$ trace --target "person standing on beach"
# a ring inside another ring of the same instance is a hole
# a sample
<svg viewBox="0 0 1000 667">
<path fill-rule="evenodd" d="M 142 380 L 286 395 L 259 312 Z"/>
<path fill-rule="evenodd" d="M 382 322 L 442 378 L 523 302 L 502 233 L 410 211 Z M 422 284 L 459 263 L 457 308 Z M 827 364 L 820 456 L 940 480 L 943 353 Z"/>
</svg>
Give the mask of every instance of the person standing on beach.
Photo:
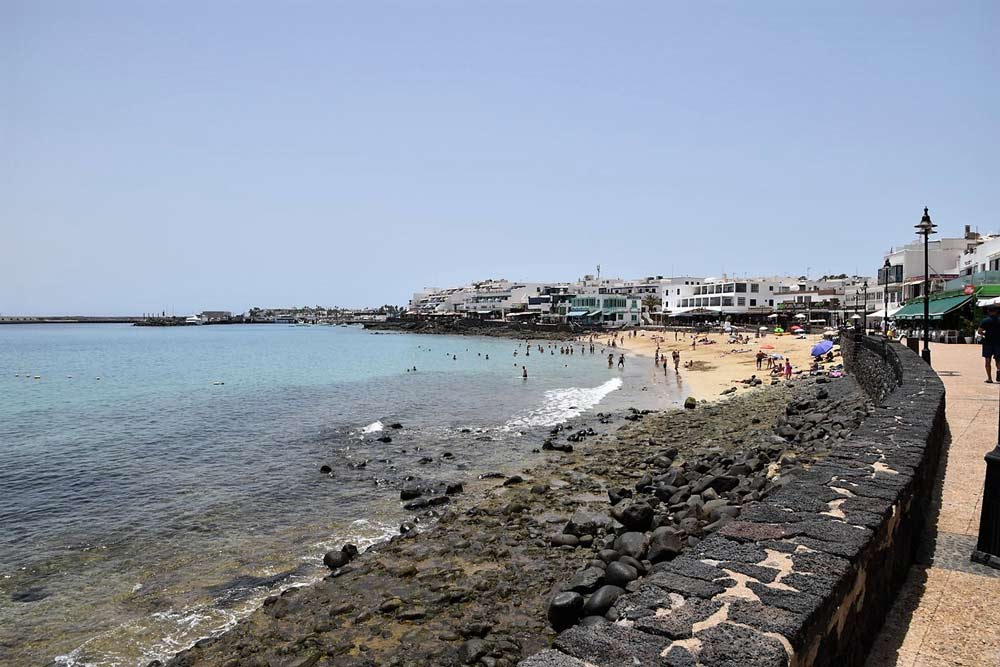
<svg viewBox="0 0 1000 667">
<path fill-rule="evenodd" d="M 624 354 L 621 354 L 618 361 L 618 367 L 623 370 L 625 363 Z"/>
<path fill-rule="evenodd" d="M 679 350 L 674 350 L 672 353 L 672 359 L 674 365 L 675 373 L 679 374 L 679 370 L 680 358 L 681 356 Z M 663 365 L 666 367 L 666 364 Z"/>
<path fill-rule="evenodd" d="M 613 353 L 609 353 L 608 356 L 608 367 L 609 369 L 613 367 L 614 355 Z"/>
<path fill-rule="evenodd" d="M 786 358 L 785 362 L 784 375 L 786 380 L 790 380 L 792 373 L 792 366 L 790 362 L 790 359 Z"/>
<path fill-rule="evenodd" d="M 986 307 L 987 317 L 982 320 L 977 332 L 982 336 L 982 355 L 984 359 L 987 378 L 985 383 L 994 383 L 992 365 L 993 360 L 997 361 L 996 381 L 1000 383 L 1000 318 L 997 305 L 991 305 Z"/>
<path fill-rule="evenodd" d="M 528 380 L 528 374 L 526 368 L 526 366 L 522 366 L 522 378 L 526 380 L 527 378 Z"/>
<path fill-rule="evenodd" d="M 763 361 L 767 355 L 761 350 L 759 350 L 756 355 L 756 366 L 757 370 L 761 370 Z"/>
</svg>

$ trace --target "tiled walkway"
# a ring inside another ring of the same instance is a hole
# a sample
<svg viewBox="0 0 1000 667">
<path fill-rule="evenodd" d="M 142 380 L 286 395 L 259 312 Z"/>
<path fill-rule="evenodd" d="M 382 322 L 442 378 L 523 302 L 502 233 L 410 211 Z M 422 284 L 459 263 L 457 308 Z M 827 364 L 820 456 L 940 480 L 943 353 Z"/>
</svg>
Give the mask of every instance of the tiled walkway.
<svg viewBox="0 0 1000 667">
<path fill-rule="evenodd" d="M 952 438 L 942 461 L 943 485 L 935 496 L 923 549 L 902 590 L 869 657 L 868 667 L 937 667 L 941 666 L 1000 667 L 1000 571 L 970 562 L 970 555 L 976 545 L 985 471 L 984 455 L 997 444 L 998 384 L 984 384 L 985 376 L 979 345 L 932 345 L 932 364 L 946 386 L 946 414 Z"/>
</svg>

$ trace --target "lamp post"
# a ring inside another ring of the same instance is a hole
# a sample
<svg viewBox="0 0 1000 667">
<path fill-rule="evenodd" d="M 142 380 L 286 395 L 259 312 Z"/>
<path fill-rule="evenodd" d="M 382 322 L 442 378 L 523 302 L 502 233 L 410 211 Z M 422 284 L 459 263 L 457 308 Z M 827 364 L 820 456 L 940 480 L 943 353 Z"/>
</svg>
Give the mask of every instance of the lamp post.
<svg viewBox="0 0 1000 667">
<path fill-rule="evenodd" d="M 863 300 L 862 323 L 862 331 L 867 334 L 867 300 L 868 282 L 866 279 L 863 285 Z"/>
<path fill-rule="evenodd" d="M 923 215 L 919 224 L 915 225 L 918 235 L 924 236 L 924 283 L 923 292 L 924 306 L 923 329 L 923 344 L 922 357 L 926 363 L 931 364 L 931 356 L 929 348 L 929 295 L 930 287 L 928 250 L 929 248 L 929 236 L 934 233 L 936 226 L 931 220 L 928 209 L 925 206 Z"/>
<path fill-rule="evenodd" d="M 891 270 L 891 265 L 888 257 L 886 257 L 883 267 L 883 293 L 884 299 L 883 322 L 883 333 L 885 337 L 888 337 L 888 294 L 887 288 L 889 283 L 889 274 Z"/>
<path fill-rule="evenodd" d="M 860 294 L 856 290 L 854 300 L 854 317 L 852 317 L 852 324 L 854 329 L 857 330 L 859 317 L 857 315 L 858 311 L 859 299 Z"/>
<path fill-rule="evenodd" d="M 985 459 L 987 466 L 977 545 L 971 557 L 973 561 L 996 568 L 1000 569 L 1000 412 L 998 412 L 998 443 L 993 450 L 985 455 Z"/>
</svg>

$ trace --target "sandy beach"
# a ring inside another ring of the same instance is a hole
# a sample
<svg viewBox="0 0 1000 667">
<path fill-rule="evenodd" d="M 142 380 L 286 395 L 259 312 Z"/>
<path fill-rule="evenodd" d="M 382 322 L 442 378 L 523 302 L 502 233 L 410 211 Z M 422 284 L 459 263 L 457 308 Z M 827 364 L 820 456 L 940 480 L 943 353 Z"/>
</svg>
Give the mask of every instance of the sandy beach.
<svg viewBox="0 0 1000 667">
<path fill-rule="evenodd" d="M 674 349 L 681 353 L 680 379 L 684 383 L 689 395 L 699 400 L 717 400 L 723 391 L 736 386 L 738 394 L 749 391 L 751 386 L 740 382 L 755 374 L 769 385 L 771 376 L 765 361 L 760 372 L 756 368 L 756 352 L 764 346 L 774 346 L 763 350 L 768 354 L 778 354 L 790 359 L 793 367 L 793 379 L 800 376 L 799 371 L 808 373 L 812 358 L 809 350 L 822 338 L 820 333 L 807 334 L 803 339 L 794 335 L 769 333 L 763 338 L 754 338 L 752 332 L 746 344 L 730 344 L 730 334 L 718 333 L 701 333 L 697 335 L 698 343 L 692 348 L 692 333 L 675 331 L 639 330 L 636 336 L 619 337 L 615 351 L 621 350 L 648 360 L 654 381 L 678 382 L 669 357 Z M 669 366 L 667 373 L 653 364 L 658 347 L 661 355 L 666 355 Z M 600 335 L 594 340 L 610 351 L 611 335 Z M 838 364 L 842 361 L 838 352 L 834 364 Z M 693 362 L 690 368 L 683 367 L 686 362 Z M 706 338 L 712 343 L 702 343 Z"/>
</svg>

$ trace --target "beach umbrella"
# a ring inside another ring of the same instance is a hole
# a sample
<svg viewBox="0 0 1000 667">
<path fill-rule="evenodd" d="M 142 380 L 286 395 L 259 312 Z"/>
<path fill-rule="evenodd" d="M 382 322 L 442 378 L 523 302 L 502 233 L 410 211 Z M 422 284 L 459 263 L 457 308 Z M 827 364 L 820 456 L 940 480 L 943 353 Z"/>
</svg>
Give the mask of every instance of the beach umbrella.
<svg viewBox="0 0 1000 667">
<path fill-rule="evenodd" d="M 777 327 L 773 329 L 774 334 L 775 333 L 784 333 L 785 330 L 781 327 Z"/>
<path fill-rule="evenodd" d="M 791 331 L 795 332 L 799 331 L 803 331 L 802 327 L 796 325 L 791 327 Z"/>
<path fill-rule="evenodd" d="M 800 313 L 794 316 L 797 319 L 806 319 L 807 315 L 803 314 L 804 313 Z"/>
<path fill-rule="evenodd" d="M 826 340 L 822 340 L 815 345 L 814 345 L 811 351 L 812 356 L 820 356 L 830 351 L 833 347 L 832 341 Z"/>
<path fill-rule="evenodd" d="M 774 345 L 769 344 L 765 344 L 760 346 L 760 349 L 774 349 Z"/>
<path fill-rule="evenodd" d="M 776 353 L 775 354 L 771 354 L 770 357 L 773 359 L 784 359 L 784 356 L 780 354 Z"/>
<path fill-rule="evenodd" d="M 760 328 L 759 326 L 759 331 L 767 331 L 768 329 L 769 328 L 765 326 L 761 326 Z"/>
</svg>

